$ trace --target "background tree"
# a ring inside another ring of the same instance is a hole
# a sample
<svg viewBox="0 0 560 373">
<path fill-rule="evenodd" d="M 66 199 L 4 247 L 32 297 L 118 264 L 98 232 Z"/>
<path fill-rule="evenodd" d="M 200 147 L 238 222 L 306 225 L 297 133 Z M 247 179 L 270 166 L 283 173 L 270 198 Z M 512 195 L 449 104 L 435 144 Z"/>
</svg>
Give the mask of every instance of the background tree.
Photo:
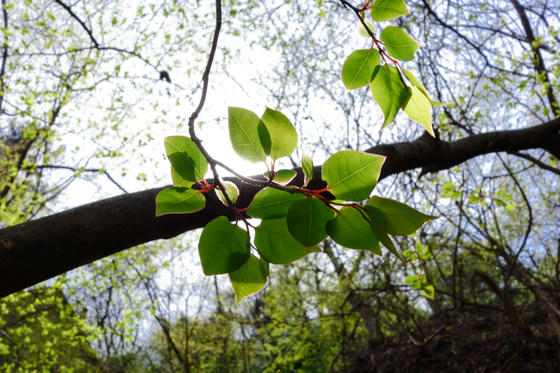
<svg viewBox="0 0 560 373">
<path fill-rule="evenodd" d="M 390 257 L 379 258 L 359 252 L 342 251 L 334 244 L 291 270 L 306 280 L 276 287 L 273 280 L 265 294 L 253 301 L 262 311 L 242 314 L 229 306 L 231 330 L 258 330 L 240 338 L 250 346 L 263 346 L 240 371 L 251 366 L 289 368 L 311 367 L 311 340 L 324 350 L 324 360 L 314 359 L 315 369 L 351 370 L 355 366 L 382 365 L 405 355 L 409 364 L 431 364 L 427 356 L 411 353 L 414 342 L 431 352 L 442 340 L 462 351 L 476 347 L 460 330 L 502 326 L 495 341 L 486 340 L 501 359 L 485 361 L 483 352 L 471 361 L 496 369 L 531 363 L 542 369 L 554 370 L 554 359 L 543 358 L 560 334 L 558 195 L 559 122 L 558 115 L 558 5 L 546 2 L 407 2 L 412 14 L 399 24 L 423 43 L 416 60 L 406 66 L 416 72 L 438 100 L 448 103 L 433 115 L 439 135 L 433 140 L 398 118 L 398 125 L 379 132 L 382 119 L 366 90 L 347 92 L 339 81 L 340 66 L 350 51 L 370 42 L 357 36 L 355 16 L 339 2 L 224 2 L 224 42 L 211 77 L 215 88 L 238 84 L 235 92 L 258 105 L 278 107 L 292 119 L 304 141 L 303 149 L 321 160 L 342 147 L 388 155 L 378 193 L 406 202 L 440 218 L 418 234 L 421 250 L 406 236 L 398 245 L 413 257 L 430 255 L 428 260 L 410 260 L 405 269 Z M 92 180 L 102 186 L 99 192 L 94 189 L 84 201 L 157 184 L 166 172 L 127 171 L 129 164 L 160 164 L 161 142 L 153 136 L 166 126 L 184 131 L 191 98 L 197 94 L 215 17 L 208 4 L 148 3 L 132 7 L 122 2 L 68 4 L 57 1 L 24 3 L 5 1 L 3 7 L 2 99 L 1 202 L 0 283 L 2 295 L 134 245 L 201 227 L 225 210 L 212 199 L 205 210 L 191 216 L 154 218 L 154 196 L 160 188 L 127 194 L 33 221 L 65 207 L 62 190 L 73 181 Z M 122 310 L 154 314 L 165 322 L 153 334 L 174 330 L 192 315 L 182 314 L 182 296 L 168 297 L 155 281 L 163 260 L 150 261 L 174 250 L 165 244 L 160 248 L 137 248 L 68 277 L 78 286 L 71 300 L 86 303 L 90 322 L 103 332 L 96 349 L 106 356 L 136 355 L 147 366 L 154 361 L 134 327 L 143 314 L 123 318 Z M 255 72 L 252 82 L 243 81 L 232 63 L 249 59 L 259 51 L 277 62 Z M 429 302 L 402 282 L 415 273 L 424 273 L 435 286 L 436 298 Z M 226 115 L 213 103 L 200 122 L 207 124 Z M 302 332 L 305 336 L 296 356 L 289 336 Z M 142 126 L 125 126 L 123 118 L 142 118 Z M 242 40 L 253 48 L 242 54 L 233 41 Z M 257 190 L 246 186 L 242 190 L 246 204 Z M 159 80 L 160 71 L 170 71 L 172 84 Z M 296 326 L 283 322 L 281 314 L 293 315 Z M 280 301 L 287 295 L 294 299 L 294 309 Z M 178 255 L 169 254 L 169 262 L 182 263 Z M 201 329 L 213 325 L 201 316 Z M 172 109 L 176 103 L 182 111 L 180 117 Z M 180 346 L 182 334 L 170 340 Z M 456 368 L 452 360 L 441 369 Z M 278 351 L 290 351 L 284 361 Z M 83 108 L 99 108 L 84 114 Z M 459 332 L 447 333 L 449 325 Z M 320 281 L 310 281 L 315 272 Z"/>
</svg>

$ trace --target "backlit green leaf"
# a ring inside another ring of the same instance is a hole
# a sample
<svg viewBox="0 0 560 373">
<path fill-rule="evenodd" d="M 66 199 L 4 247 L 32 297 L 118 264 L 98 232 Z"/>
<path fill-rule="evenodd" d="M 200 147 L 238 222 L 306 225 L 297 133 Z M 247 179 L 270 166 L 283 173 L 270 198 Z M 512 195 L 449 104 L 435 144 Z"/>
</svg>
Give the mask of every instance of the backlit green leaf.
<svg viewBox="0 0 560 373">
<path fill-rule="evenodd" d="M 239 194 L 239 190 L 236 185 L 232 182 L 226 181 L 227 182 L 222 182 L 222 183 L 231 202 L 235 204 L 238 198 Z M 223 204 L 227 206 L 228 204 L 226 199 L 224 195 L 220 189 L 216 187 L 216 193 L 219 199 Z"/>
<path fill-rule="evenodd" d="M 273 188 L 265 188 L 257 193 L 253 199 L 247 211 L 248 215 L 254 218 L 267 219 L 274 219 L 284 217 L 287 213 L 290 206 L 294 201 L 305 198 L 302 194 L 298 193 L 293 194 L 288 192 Z"/>
<path fill-rule="evenodd" d="M 398 70 L 395 67 L 386 65 L 376 67 L 374 74 L 374 77 L 370 85 L 370 89 L 373 97 L 376 102 L 380 107 L 384 115 L 384 120 L 383 127 L 385 127 L 392 123 L 396 115 L 400 109 L 408 99 L 410 94 L 404 85 L 399 76 Z"/>
<path fill-rule="evenodd" d="M 343 64 L 342 71 L 342 80 L 346 88 L 349 90 L 357 89 L 368 85 L 372 81 L 374 71 L 376 66 L 380 65 L 380 55 L 378 51 L 374 49 L 366 49 L 364 50 L 357 50 L 351 53 Z"/>
<path fill-rule="evenodd" d="M 319 243 L 327 237 L 326 226 L 327 221 L 334 218 L 334 214 L 333 210 L 326 206 L 322 201 L 314 197 L 293 202 L 289 209 L 287 216 L 287 223 L 289 231 L 298 241 L 307 246 L 313 246 Z"/>
<path fill-rule="evenodd" d="M 291 155 L 294 150 L 296 149 L 298 141 L 298 135 L 293 125 L 285 115 L 277 111 L 267 108 L 261 119 L 268 132 L 270 144 L 269 147 L 265 147 L 265 152 L 273 159 L 277 159 Z M 261 136 L 261 143 L 264 143 Z"/>
<path fill-rule="evenodd" d="M 385 159 L 384 156 L 366 153 L 357 151 L 346 150 L 333 154 L 324 164 L 322 170 L 322 177 L 327 183 L 330 192 L 338 199 L 348 201 L 360 201 L 368 198 L 375 186 L 379 177 L 381 167 Z"/>
<path fill-rule="evenodd" d="M 304 175 L 304 184 L 305 186 L 310 182 L 313 177 L 313 163 L 312 158 L 304 154 L 302 157 L 302 167 Z"/>
<path fill-rule="evenodd" d="M 427 298 L 434 299 L 435 297 L 435 290 L 433 285 L 429 284 L 423 284 L 421 288 L 421 292 L 423 296 Z"/>
<path fill-rule="evenodd" d="M 156 197 L 156 216 L 160 216 L 166 214 L 190 213 L 198 211 L 205 207 L 205 198 L 198 192 L 192 189 L 186 188 L 178 188 L 174 187 L 164 189 L 159 192 Z"/>
<path fill-rule="evenodd" d="M 429 101 L 432 106 L 443 106 L 446 105 L 442 103 L 431 99 L 426 89 L 422 83 L 418 80 L 412 72 L 406 69 L 403 69 L 403 72 L 406 77 L 413 86 L 417 88 L 427 97 Z"/>
<path fill-rule="evenodd" d="M 387 233 L 394 235 L 408 235 L 420 228 L 426 221 L 437 218 L 436 217 L 424 214 L 405 204 L 391 199 L 374 196 L 367 201 L 366 206 L 367 213 L 371 220 L 382 226 Z"/>
<path fill-rule="evenodd" d="M 400 255 L 393 243 L 390 237 L 387 233 L 382 227 L 382 226 L 378 224 L 374 221 L 370 221 L 370 225 L 375 236 L 380 242 L 404 264 L 405 264 L 404 258 Z M 368 208 L 366 205 L 366 211 Z"/>
<path fill-rule="evenodd" d="M 256 114 L 249 110 L 236 107 L 228 107 L 228 125 L 230 138 L 233 148 L 237 154 L 246 159 L 253 162 L 262 161 L 266 160 L 267 156 L 263 148 L 259 134 L 259 128 L 260 119 Z"/>
<path fill-rule="evenodd" d="M 371 38 L 370 34 L 368 32 L 364 26 L 364 25 L 360 23 L 358 27 L 359 34 L 364 37 Z M 367 26 L 367 27 L 371 33 L 372 34 L 374 34 L 375 30 L 373 23 L 369 20 L 365 19 L 367 20 L 364 21 Z"/>
<path fill-rule="evenodd" d="M 202 180 L 208 169 L 208 164 L 206 159 L 193 140 L 184 136 L 170 136 L 164 139 L 165 150 L 172 167 L 172 178 L 175 186 L 180 186 L 187 187 L 198 181 Z"/>
<path fill-rule="evenodd" d="M 408 61 L 413 59 L 415 54 L 419 47 L 419 43 L 415 40 L 402 29 L 395 26 L 387 26 L 381 33 L 380 40 L 385 43 L 385 46 L 389 55 L 401 61 Z"/>
<path fill-rule="evenodd" d="M 294 261 L 310 253 L 320 251 L 317 247 L 308 248 L 296 240 L 288 230 L 286 218 L 263 220 L 261 224 L 255 229 L 255 244 L 260 255 L 267 261 L 274 264 L 286 264 Z"/>
<path fill-rule="evenodd" d="M 404 282 L 405 282 L 405 284 L 410 286 L 414 289 L 416 290 L 420 289 L 422 285 L 419 275 L 410 275 L 408 276 L 407 276 Z"/>
<path fill-rule="evenodd" d="M 267 280 L 267 273 L 266 264 L 258 258 L 251 254 L 250 257 L 242 267 L 233 272 L 229 273 L 229 276 L 232 286 L 237 298 L 238 305 L 244 297 L 258 292 L 264 288 Z"/>
<path fill-rule="evenodd" d="M 378 255 L 382 255 L 378 239 L 374 235 L 369 223 L 357 209 L 352 207 L 343 207 L 337 214 L 335 219 L 328 221 L 326 228 L 328 234 L 335 242 L 342 246 L 353 249 L 362 249 L 371 251 Z"/>
<path fill-rule="evenodd" d="M 377 0 L 373 5 L 371 13 L 372 17 L 376 22 L 380 22 L 389 21 L 401 16 L 409 14 L 409 11 L 404 1 L 405 0 Z"/>
<path fill-rule="evenodd" d="M 295 170 L 283 169 L 281 170 L 275 171 L 273 179 L 274 181 L 275 182 L 282 185 L 286 185 L 295 177 L 297 173 Z M 270 179 L 268 170 L 264 175 L 267 179 Z"/>
<path fill-rule="evenodd" d="M 248 259 L 250 254 L 248 233 L 240 227 L 229 222 L 225 216 L 221 216 L 211 221 L 204 229 L 200 237 L 198 248 L 201 262 L 205 275 L 212 275 L 228 273 L 232 272 L 240 268 Z"/>
<path fill-rule="evenodd" d="M 432 108 L 430 103 L 427 97 L 416 87 L 412 86 L 413 87 L 407 87 L 410 93 L 410 97 L 403 108 L 404 112 L 412 119 L 426 128 L 430 135 L 435 136 L 432 126 L 431 119 Z"/>
</svg>

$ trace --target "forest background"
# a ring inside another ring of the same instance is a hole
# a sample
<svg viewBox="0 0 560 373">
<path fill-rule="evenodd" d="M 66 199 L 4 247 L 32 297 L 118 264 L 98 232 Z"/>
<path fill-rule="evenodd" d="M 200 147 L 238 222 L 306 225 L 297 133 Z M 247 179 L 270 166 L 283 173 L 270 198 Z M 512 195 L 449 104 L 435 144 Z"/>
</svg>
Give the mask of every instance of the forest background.
<svg viewBox="0 0 560 373">
<path fill-rule="evenodd" d="M 422 44 L 414 59 L 404 65 L 416 73 L 434 99 L 447 104 L 433 110 L 434 139 L 401 114 L 391 126 L 382 130 L 383 116 L 366 89 L 347 91 L 340 79 L 342 63 L 352 50 L 370 47 L 371 40 L 359 36 L 357 18 L 342 1 L 222 1 L 221 37 L 210 77 L 208 100 L 196 125 L 209 151 L 247 176 L 260 172 L 251 164 L 236 160 L 227 143 L 227 106 L 244 106 L 261 113 L 266 106 L 280 110 L 290 118 L 300 136 L 300 146 L 283 167 L 297 167 L 304 152 L 320 165 L 330 154 L 342 149 L 362 150 L 388 156 L 375 194 L 402 201 L 439 219 L 426 223 L 414 237 L 401 237 L 397 248 L 422 253 L 422 260 L 401 262 L 394 256 L 341 248 L 327 240 L 318 252 L 290 265 L 273 265 L 266 289 L 238 304 L 226 278 L 203 276 L 196 248 L 198 229 L 217 214 L 214 205 L 194 215 L 155 218 L 155 195 L 170 179 L 162 138 L 174 134 L 186 134 L 189 116 L 198 103 L 216 19 L 213 2 L 193 1 L 2 1 L 0 85 L 0 290 L 0 371 L 12 371 L 270 371 L 554 371 L 559 369 L 560 317 L 560 206 L 559 193 L 560 125 L 558 101 L 560 78 L 559 3 L 544 1 L 406 1 L 411 14 L 395 22 Z M 421 273 L 436 291 L 432 300 L 404 282 L 408 276 Z M 14 292 L 91 261 L 29 290 Z"/>
</svg>

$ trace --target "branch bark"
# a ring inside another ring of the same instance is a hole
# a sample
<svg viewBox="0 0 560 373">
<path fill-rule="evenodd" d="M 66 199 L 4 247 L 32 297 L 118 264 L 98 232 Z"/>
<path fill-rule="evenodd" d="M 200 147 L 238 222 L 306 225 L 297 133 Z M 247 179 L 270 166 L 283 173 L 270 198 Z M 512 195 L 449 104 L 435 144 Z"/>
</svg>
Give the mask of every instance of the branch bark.
<svg viewBox="0 0 560 373">
<path fill-rule="evenodd" d="M 52 277 L 130 247 L 155 240 L 171 238 L 185 232 L 202 227 L 218 216 L 225 215 L 233 219 L 232 211 L 219 202 L 213 193 L 207 193 L 207 207 L 201 211 L 191 214 L 155 217 L 155 197 L 161 187 L 135 193 L 127 194 L 99 201 L 36 220 L 0 230 L 0 297 L 4 296 Z M 484 154 L 500 152 L 513 152 L 537 148 L 546 150 L 560 160 L 560 117 L 547 123 L 519 130 L 493 132 L 470 136 L 457 141 L 448 142 L 433 138 L 426 134 L 413 141 L 381 145 L 371 148 L 366 151 L 388 156 L 379 178 L 422 167 L 422 174 L 443 170 L 459 164 L 467 160 Z M 247 206 L 260 188 L 252 185 L 242 184 L 235 178 L 229 178 L 240 187 L 239 206 Z M 315 169 L 316 176 L 309 187 L 314 188 L 322 187 L 319 175 L 321 170 L 318 165 Z M 303 181 L 303 174 L 300 169 L 293 183 L 301 185 Z"/>
</svg>

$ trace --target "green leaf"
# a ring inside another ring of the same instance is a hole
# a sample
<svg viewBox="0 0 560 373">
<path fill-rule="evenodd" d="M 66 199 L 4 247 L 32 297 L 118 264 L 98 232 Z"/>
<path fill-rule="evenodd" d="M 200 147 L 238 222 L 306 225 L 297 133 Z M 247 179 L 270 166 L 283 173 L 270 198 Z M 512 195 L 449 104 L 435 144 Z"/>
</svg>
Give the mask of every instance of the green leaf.
<svg viewBox="0 0 560 373">
<path fill-rule="evenodd" d="M 229 273 L 229 277 L 234 291 L 236 295 L 238 305 L 244 297 L 258 292 L 263 289 L 266 283 L 268 270 L 265 263 L 253 255 L 250 255 L 250 257 L 242 267 L 233 272 Z"/>
<path fill-rule="evenodd" d="M 334 214 L 333 210 L 326 206 L 322 201 L 315 197 L 295 201 L 289 208 L 287 216 L 287 223 L 289 231 L 298 241 L 307 246 L 313 246 L 319 243 L 327 237 L 326 226 L 327 221 L 334 218 Z"/>
<path fill-rule="evenodd" d="M 294 201 L 305 198 L 302 194 L 298 193 L 293 194 L 288 192 L 273 188 L 265 188 L 256 194 L 248 208 L 247 213 L 250 216 L 254 218 L 267 219 L 274 219 L 284 217 L 287 213 L 290 206 Z"/>
<path fill-rule="evenodd" d="M 419 47 L 419 43 L 415 40 L 402 29 L 395 26 L 386 26 L 380 35 L 380 40 L 385 43 L 385 46 L 389 55 L 401 61 L 408 61 L 413 59 L 415 54 Z"/>
<path fill-rule="evenodd" d="M 275 182 L 281 185 L 286 185 L 291 181 L 293 180 L 297 173 L 295 170 L 284 169 L 282 170 L 275 171 L 273 179 L 274 181 Z M 270 179 L 270 173 L 268 171 L 263 175 L 268 179 Z"/>
<path fill-rule="evenodd" d="M 322 177 L 327 183 L 329 190 L 337 199 L 349 201 L 360 201 L 366 199 L 370 194 L 376 185 L 385 156 L 371 154 L 357 151 L 345 150 L 334 154 L 327 159 L 322 168 Z"/>
<path fill-rule="evenodd" d="M 445 106 L 445 104 L 431 99 L 426 89 L 422 83 L 416 78 L 412 72 L 406 69 L 402 69 L 403 72 L 406 77 L 412 85 L 420 90 L 428 99 L 431 105 L 436 106 Z"/>
<path fill-rule="evenodd" d="M 261 119 L 262 123 L 265 127 L 269 136 L 270 146 L 265 147 L 265 152 L 274 160 L 291 155 L 294 150 L 296 149 L 298 141 L 298 136 L 294 127 L 287 117 L 280 112 L 267 108 Z M 261 134 L 261 143 L 266 143 L 264 142 Z"/>
<path fill-rule="evenodd" d="M 206 275 L 211 275 L 229 273 L 238 269 L 248 260 L 250 252 L 248 233 L 237 225 L 231 224 L 225 216 L 220 216 L 206 225 L 202 232 L 199 242 L 198 249 L 203 270 Z"/>
<path fill-rule="evenodd" d="M 228 107 L 228 125 L 230 138 L 233 148 L 237 154 L 246 159 L 253 162 L 264 161 L 267 157 L 259 135 L 259 127 L 260 119 L 256 114 L 249 110 L 236 107 Z"/>
<path fill-rule="evenodd" d="M 420 228 L 426 221 L 437 218 L 436 217 L 424 214 L 407 205 L 391 199 L 374 196 L 366 202 L 366 210 L 371 220 L 380 225 L 388 234 L 397 235 L 408 235 Z"/>
<path fill-rule="evenodd" d="M 410 93 L 410 96 L 403 108 L 404 112 L 412 119 L 420 124 L 435 138 L 435 135 L 432 127 L 431 118 L 431 105 L 427 97 L 416 87 L 412 86 L 413 87 L 407 87 Z"/>
<path fill-rule="evenodd" d="M 394 19 L 400 16 L 406 15 L 410 13 L 404 1 L 405 0 L 378 0 L 373 4 L 371 13 L 372 17 L 376 22 L 380 22 L 389 21 Z"/>
<path fill-rule="evenodd" d="M 309 248 L 303 245 L 294 238 L 288 229 L 286 217 L 278 219 L 263 220 L 259 226 L 255 231 L 255 245 L 260 255 L 267 261 L 274 264 L 286 264 L 294 261 L 310 253 L 320 251 L 316 246 Z"/>
<path fill-rule="evenodd" d="M 313 163 L 312 158 L 304 154 L 302 157 L 302 168 L 304 175 L 304 186 L 305 186 L 312 180 L 313 176 Z"/>
<path fill-rule="evenodd" d="M 205 198 L 199 192 L 192 189 L 184 188 L 178 188 L 174 187 L 164 189 L 159 192 L 156 197 L 156 216 L 160 216 L 166 214 L 190 213 L 198 211 L 205 207 Z"/>
<path fill-rule="evenodd" d="M 239 194 L 239 190 L 236 185 L 232 182 L 227 181 L 222 183 L 225 189 L 226 193 L 229 198 L 231 202 L 235 204 L 238 198 Z M 228 204 L 226 199 L 224 195 L 220 189 L 216 187 L 216 192 L 217 196 L 222 203 L 227 206 Z"/>
<path fill-rule="evenodd" d="M 374 49 L 366 49 L 364 50 L 357 50 L 351 53 L 345 61 L 342 68 L 342 80 L 345 86 L 349 90 L 354 90 L 368 85 L 372 80 L 374 71 L 376 66 L 380 65 L 380 55 L 378 51 Z"/>
<path fill-rule="evenodd" d="M 357 209 L 352 207 L 344 207 L 337 213 L 336 218 L 327 222 L 326 230 L 330 237 L 337 243 L 342 246 L 353 249 L 359 249 L 368 250 L 378 255 L 382 255 L 378 239 L 374 235 L 369 223 Z"/>
<path fill-rule="evenodd" d="M 433 285 L 429 284 L 423 284 L 423 286 L 421 288 L 421 292 L 423 296 L 427 298 L 434 299 L 435 297 L 435 290 Z"/>
<path fill-rule="evenodd" d="M 422 284 L 420 280 L 420 276 L 418 275 L 411 275 L 407 276 L 404 282 L 405 282 L 405 284 L 410 286 L 414 289 L 417 290 L 421 288 L 422 286 Z"/>
<path fill-rule="evenodd" d="M 380 242 L 404 264 L 405 264 L 404 258 L 400 255 L 389 236 L 385 230 L 380 225 L 371 220 L 370 225 L 375 236 Z M 368 208 L 366 205 L 366 211 Z"/>
<path fill-rule="evenodd" d="M 364 37 L 371 38 L 370 34 L 368 32 L 364 26 L 364 25 L 360 23 L 358 27 L 359 34 Z M 373 23 L 369 20 L 366 20 L 364 21 L 367 26 L 367 27 L 371 33 L 372 34 L 374 34 L 375 30 Z"/>
<path fill-rule="evenodd" d="M 404 85 L 400 78 L 398 71 L 395 67 L 386 65 L 376 67 L 374 74 L 374 77 L 370 85 L 370 89 L 373 97 L 376 102 L 380 107 L 384 115 L 385 121 L 384 119 L 383 128 L 392 123 L 396 115 L 400 109 L 408 99 L 410 94 Z"/>
<path fill-rule="evenodd" d="M 187 187 L 191 186 L 194 182 L 202 180 L 208 169 L 208 163 L 201 151 L 191 138 L 183 136 L 170 136 L 165 138 L 164 142 L 165 150 L 172 167 L 172 178 L 175 186 L 180 186 Z"/>
</svg>

